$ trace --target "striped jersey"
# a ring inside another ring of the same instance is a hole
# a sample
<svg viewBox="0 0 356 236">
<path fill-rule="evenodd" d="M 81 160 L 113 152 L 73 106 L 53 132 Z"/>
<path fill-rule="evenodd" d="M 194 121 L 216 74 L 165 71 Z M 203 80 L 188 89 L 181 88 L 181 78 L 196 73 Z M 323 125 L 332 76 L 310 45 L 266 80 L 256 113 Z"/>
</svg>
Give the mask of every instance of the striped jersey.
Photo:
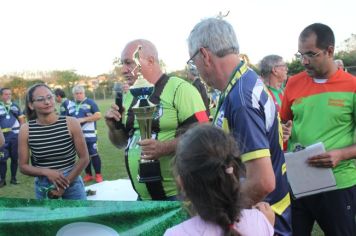
<svg viewBox="0 0 356 236">
<path fill-rule="evenodd" d="M 62 170 L 73 167 L 75 163 L 76 155 L 76 151 L 74 143 L 72 138 L 69 132 L 65 116 L 60 116 L 56 122 L 52 124 L 48 125 L 41 125 L 36 122 L 36 120 L 31 120 L 28 122 L 29 126 L 29 133 L 28 142 L 31 152 L 31 161 L 32 165 L 36 167 L 53 169 Z"/>
<path fill-rule="evenodd" d="M 347 147 L 354 144 L 354 135 L 356 123 L 356 78 L 350 74 L 340 69 L 324 83 L 318 83 L 308 76 L 306 72 L 302 72 L 290 78 L 285 90 L 284 97 L 282 102 L 281 117 L 283 121 L 293 120 L 292 133 L 288 143 L 290 151 L 297 143 L 306 146 L 322 141 L 327 151 Z M 356 185 L 356 169 L 354 160 L 344 160 L 339 162 L 333 171 L 336 181 L 337 187 L 341 189 L 350 187 Z"/>
<path fill-rule="evenodd" d="M 279 120 L 277 109 L 267 89 L 256 73 L 248 67 L 246 63 L 241 62 L 232 74 L 226 89 L 222 92 L 214 121 L 214 125 L 220 127 L 227 132 L 232 134 L 239 145 L 242 161 L 246 162 L 257 159 L 270 156 L 276 180 L 276 187 L 264 200 L 270 204 L 275 213 L 284 218 L 287 223 L 291 225 L 291 221 L 288 215 L 283 214 L 290 206 L 290 197 L 289 195 L 284 154 L 281 148 L 283 143 L 281 126 Z"/>
<path fill-rule="evenodd" d="M 4 132 L 5 138 L 6 138 L 8 134 L 12 133 L 15 134 L 19 134 L 20 124 L 18 119 L 24 116 L 18 105 L 14 103 L 8 104 L 4 104 L 2 101 L 0 104 L 0 126 L 2 129 L 3 134 Z"/>
<path fill-rule="evenodd" d="M 76 118 L 81 118 L 91 116 L 95 114 L 96 113 L 100 113 L 99 109 L 95 101 L 89 98 L 84 98 L 84 100 L 80 102 L 76 101 L 70 101 L 67 106 L 67 110 L 65 114 Z M 89 122 L 81 123 L 81 128 L 83 132 L 86 141 L 89 142 L 96 142 L 97 138 L 96 121 L 93 121 Z"/>
<path fill-rule="evenodd" d="M 70 100 L 66 98 L 63 98 L 62 102 L 61 102 L 59 110 L 60 110 L 60 115 L 64 116 L 68 116 L 69 115 L 68 112 L 68 106 L 70 102 Z"/>
</svg>

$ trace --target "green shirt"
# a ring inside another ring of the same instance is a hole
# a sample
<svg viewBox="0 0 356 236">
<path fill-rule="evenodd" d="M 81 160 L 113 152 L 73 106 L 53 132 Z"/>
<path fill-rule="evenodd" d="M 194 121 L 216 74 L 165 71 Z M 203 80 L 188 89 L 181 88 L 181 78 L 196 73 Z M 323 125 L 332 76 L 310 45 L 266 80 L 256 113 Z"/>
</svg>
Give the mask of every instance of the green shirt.
<svg viewBox="0 0 356 236">
<path fill-rule="evenodd" d="M 158 105 L 156 113 L 152 122 L 152 138 L 161 141 L 173 140 L 177 135 L 177 131 L 184 126 L 196 122 L 206 122 L 208 119 L 202 99 L 198 91 L 189 83 L 177 77 L 169 77 L 164 75 L 156 82 L 154 92 L 150 98 L 151 102 Z M 140 132 L 137 123 L 134 119 L 134 115 L 132 109 L 130 108 L 127 115 L 126 128 L 130 136 L 126 150 L 126 166 L 132 183 L 135 190 L 142 200 L 161 200 L 178 194 L 174 177 L 172 172 L 171 163 L 173 155 L 169 155 L 159 158 L 160 164 L 161 175 L 163 179 L 160 184 L 154 186 L 144 183 L 139 183 L 137 178 L 138 174 L 138 167 L 141 151 L 140 147 L 137 143 L 140 139 Z M 151 191 L 160 196 L 152 197 L 149 191 Z M 137 99 L 134 99 L 131 106 L 136 103 Z"/>
</svg>

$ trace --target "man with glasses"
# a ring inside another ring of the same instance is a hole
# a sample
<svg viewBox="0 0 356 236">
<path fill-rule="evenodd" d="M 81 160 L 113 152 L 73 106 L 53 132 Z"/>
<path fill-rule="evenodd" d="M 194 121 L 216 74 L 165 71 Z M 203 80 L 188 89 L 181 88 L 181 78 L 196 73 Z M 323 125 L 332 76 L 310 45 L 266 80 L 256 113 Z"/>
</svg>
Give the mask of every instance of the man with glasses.
<svg viewBox="0 0 356 236">
<path fill-rule="evenodd" d="M 7 160 L 10 156 L 11 160 L 11 166 L 10 164 L 11 173 L 11 178 L 10 183 L 15 185 L 18 184 L 16 177 L 18 166 L 18 135 L 21 124 L 25 123 L 25 118 L 23 114 L 18 105 L 11 101 L 12 92 L 11 92 L 10 88 L 2 88 L 0 91 L 1 100 L 0 105 L 0 126 L 5 138 L 5 143 L 0 149 L 0 188 L 6 185 Z"/>
<path fill-rule="evenodd" d="M 332 168 L 338 189 L 333 191 L 316 194 L 292 201 L 292 216 L 293 234 L 299 236 L 310 235 L 315 221 L 317 222 L 326 235 L 341 236 L 356 235 L 356 169 L 354 160 L 356 156 L 356 146 L 354 142 L 354 134 L 356 123 L 356 78 L 343 70 L 338 70 L 333 58 L 335 42 L 334 34 L 331 28 L 324 24 L 316 23 L 306 27 L 301 33 L 299 37 L 297 56 L 306 70 L 290 78 L 286 87 L 284 97 L 282 102 L 281 117 L 284 121 L 293 120 L 292 134 L 289 143 L 289 147 L 293 147 L 297 143 L 305 146 L 320 142 L 325 145 L 326 153 L 309 158 L 308 164 L 317 168 Z"/>
<path fill-rule="evenodd" d="M 174 155 L 180 130 L 187 128 L 191 124 L 197 122 L 207 122 L 208 118 L 204 104 L 199 93 L 191 84 L 184 80 L 177 77 L 170 77 L 163 73 L 160 67 L 157 49 L 149 40 L 139 39 L 130 42 L 126 45 L 121 55 L 122 65 L 122 73 L 125 78 L 129 80 L 135 80 L 138 75 L 137 65 L 133 59 L 133 54 L 137 49 L 139 45 L 143 48 L 138 52 L 142 75 L 147 81 L 154 85 L 154 91 L 149 99 L 152 103 L 157 105 L 157 110 L 154 118 L 152 121 L 152 139 L 140 140 L 140 132 L 131 107 L 137 103 L 136 97 L 128 108 L 127 106 L 127 117 L 124 127 L 120 129 L 115 129 L 115 121 L 119 121 L 123 115 L 118 112 L 119 108 L 114 103 L 106 115 L 106 123 L 109 128 L 109 138 L 114 145 L 119 148 L 126 147 L 125 154 L 125 164 L 133 187 L 138 194 L 140 200 L 177 200 L 178 192 L 171 167 L 171 162 Z M 159 174 L 164 178 L 161 180 L 144 183 L 140 183 L 137 178 L 138 174 L 138 166 L 140 158 L 148 160 L 160 160 Z"/>
<path fill-rule="evenodd" d="M 276 214 L 275 235 L 291 235 L 290 202 L 284 157 L 282 149 L 282 136 L 279 131 L 280 123 L 278 119 L 277 109 L 259 77 L 239 56 L 239 45 L 233 27 L 223 19 L 211 18 L 202 21 L 195 26 L 189 35 L 188 42 L 189 52 L 192 56 L 189 62 L 196 65 L 201 76 L 206 83 L 222 92 L 219 101 L 216 114 L 213 121 L 214 125 L 221 127 L 228 132 L 232 133 L 239 145 L 242 161 L 245 165 L 246 175 L 241 187 L 242 191 L 248 198 L 248 204 L 251 206 L 261 201 L 268 201 Z"/>
<path fill-rule="evenodd" d="M 261 73 L 261 77 L 263 81 L 267 87 L 269 91 L 279 112 L 281 106 L 281 102 L 283 97 L 283 93 L 285 85 L 287 78 L 288 68 L 282 57 L 277 55 L 268 55 L 263 58 L 259 64 L 259 68 Z"/>
<path fill-rule="evenodd" d="M 339 69 L 343 70 L 348 71 L 346 70 L 345 69 L 344 65 L 343 60 L 339 59 L 335 59 L 337 60 L 334 60 L 335 64 L 336 64 L 338 69 Z"/>
<path fill-rule="evenodd" d="M 86 174 L 83 179 L 84 182 L 88 182 L 94 180 L 98 183 L 103 182 L 103 177 L 101 173 L 101 159 L 98 152 L 97 145 L 97 132 L 96 128 L 97 126 L 96 122 L 101 118 L 101 114 L 97 105 L 94 100 L 86 97 L 84 87 L 80 85 L 77 85 L 72 88 L 72 90 L 74 101 L 69 102 L 67 107 L 67 111 L 60 113 L 77 118 L 80 124 L 84 135 L 88 150 L 90 159 L 90 162 L 86 168 L 85 171 Z M 95 173 L 95 178 L 92 174 L 91 166 L 93 166 Z"/>
<path fill-rule="evenodd" d="M 268 89 L 269 92 L 272 97 L 278 111 L 279 112 L 280 110 L 284 92 L 285 84 L 287 80 L 288 76 L 288 68 L 282 57 L 277 55 L 268 55 L 262 59 L 259 65 L 262 79 Z M 291 131 L 292 121 L 287 122 L 282 124 L 284 130 L 288 129 L 288 135 L 284 135 L 283 140 L 284 141 L 283 150 L 287 150 L 287 142 L 289 135 Z"/>
</svg>

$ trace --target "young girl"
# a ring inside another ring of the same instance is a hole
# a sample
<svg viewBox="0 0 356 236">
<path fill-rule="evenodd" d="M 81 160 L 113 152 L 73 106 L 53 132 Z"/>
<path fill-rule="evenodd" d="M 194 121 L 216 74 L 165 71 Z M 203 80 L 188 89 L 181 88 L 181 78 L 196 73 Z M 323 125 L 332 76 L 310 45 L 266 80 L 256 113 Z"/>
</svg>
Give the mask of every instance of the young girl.
<svg viewBox="0 0 356 236">
<path fill-rule="evenodd" d="M 81 171 L 89 164 L 89 157 L 84 137 L 82 133 L 80 125 L 76 119 L 70 117 L 58 116 L 55 110 L 55 105 L 54 96 L 49 87 L 44 84 L 34 84 L 28 91 L 26 97 L 26 114 L 29 121 L 25 124 L 21 126 L 19 136 L 19 163 L 21 172 L 26 175 L 35 176 L 35 193 L 37 199 L 51 198 L 76 199 L 86 199 L 86 195 L 83 182 L 80 176 Z M 31 156 L 31 165 L 29 165 L 29 160 Z M 78 154 L 79 160 L 75 161 Z"/>
<path fill-rule="evenodd" d="M 219 128 L 207 124 L 197 126 L 188 130 L 181 138 L 178 145 L 174 165 L 178 184 L 181 188 L 183 193 L 191 202 L 193 207 L 198 215 L 166 231 L 165 235 L 262 235 L 273 235 L 274 214 L 270 207 L 267 203 L 260 203 L 255 207 L 258 209 L 246 209 L 242 210 L 242 198 L 240 193 L 239 172 L 241 172 L 238 161 L 239 157 L 237 146 L 233 138 L 226 134 Z"/>
</svg>

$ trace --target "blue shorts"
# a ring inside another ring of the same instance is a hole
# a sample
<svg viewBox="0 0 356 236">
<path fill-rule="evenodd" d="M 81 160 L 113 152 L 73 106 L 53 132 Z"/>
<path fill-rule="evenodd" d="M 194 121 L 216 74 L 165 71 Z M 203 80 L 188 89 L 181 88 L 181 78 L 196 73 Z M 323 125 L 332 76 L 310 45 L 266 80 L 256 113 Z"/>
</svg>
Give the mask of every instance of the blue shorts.
<svg viewBox="0 0 356 236">
<path fill-rule="evenodd" d="M 63 195 L 62 194 L 62 199 L 73 200 L 87 200 L 84 184 L 82 179 L 79 175 L 70 185 L 65 191 Z M 46 176 L 37 176 L 39 177 L 35 177 L 35 185 L 34 183 L 36 199 L 46 199 L 46 195 L 45 197 L 46 192 L 40 191 L 44 188 L 49 188 L 52 184 Z M 67 170 L 63 171 L 64 175 L 66 176 L 69 174 L 70 170 Z"/>
</svg>

